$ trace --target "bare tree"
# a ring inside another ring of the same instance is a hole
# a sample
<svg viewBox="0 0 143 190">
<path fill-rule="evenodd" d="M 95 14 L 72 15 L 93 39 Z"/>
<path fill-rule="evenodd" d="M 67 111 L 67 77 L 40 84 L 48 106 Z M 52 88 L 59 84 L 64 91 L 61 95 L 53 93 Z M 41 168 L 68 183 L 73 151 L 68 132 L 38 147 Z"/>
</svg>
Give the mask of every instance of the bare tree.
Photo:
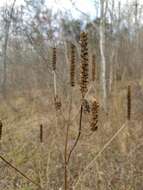
<svg viewBox="0 0 143 190">
<path fill-rule="evenodd" d="M 7 98 L 6 91 L 7 74 L 7 50 L 9 37 L 9 33 L 11 24 L 14 11 L 14 7 L 15 7 L 16 0 L 14 0 L 10 10 L 9 14 L 5 15 L 6 19 L 5 17 L 5 35 L 3 49 L 3 68 L 4 66 L 3 70 L 3 74 L 2 89 L 2 93 L 3 97 L 8 105 L 15 111 L 17 111 L 17 109 L 12 105 L 11 104 Z"/>
</svg>

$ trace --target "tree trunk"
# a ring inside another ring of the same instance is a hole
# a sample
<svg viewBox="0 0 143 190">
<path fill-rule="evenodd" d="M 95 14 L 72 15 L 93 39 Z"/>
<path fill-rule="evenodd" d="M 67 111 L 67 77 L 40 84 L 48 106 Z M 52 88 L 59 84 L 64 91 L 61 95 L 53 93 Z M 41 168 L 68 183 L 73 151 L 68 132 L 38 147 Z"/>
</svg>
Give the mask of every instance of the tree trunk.
<svg viewBox="0 0 143 190">
<path fill-rule="evenodd" d="M 107 111 L 107 96 L 106 81 L 106 65 L 105 50 L 105 10 L 104 8 L 105 0 L 100 0 L 100 47 L 101 63 L 101 81 L 102 97 L 102 101 L 104 102 L 102 102 L 104 110 Z"/>
</svg>

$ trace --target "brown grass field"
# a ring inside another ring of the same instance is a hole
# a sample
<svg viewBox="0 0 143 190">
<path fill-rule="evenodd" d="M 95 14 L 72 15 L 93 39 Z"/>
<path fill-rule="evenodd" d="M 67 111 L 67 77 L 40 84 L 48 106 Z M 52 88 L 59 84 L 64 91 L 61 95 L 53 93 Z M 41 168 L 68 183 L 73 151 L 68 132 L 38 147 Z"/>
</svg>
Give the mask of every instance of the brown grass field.
<svg viewBox="0 0 143 190">
<path fill-rule="evenodd" d="M 143 124 L 142 115 L 143 111 L 142 106 L 142 99 L 138 95 L 136 89 L 140 89 L 140 93 L 143 93 L 141 86 L 141 80 L 133 83 L 131 81 L 128 83 L 132 84 L 132 107 L 131 120 L 127 121 L 127 101 L 126 97 L 127 91 L 127 84 L 119 82 L 115 91 L 110 99 L 110 105 L 108 115 L 100 108 L 99 115 L 98 130 L 91 132 L 89 123 L 90 117 L 90 113 L 84 113 L 82 128 L 82 132 L 80 140 L 71 157 L 68 168 L 68 182 L 70 189 L 83 190 L 101 189 L 128 190 L 142 190 L 143 186 L 143 144 L 142 140 L 143 136 L 143 132 L 142 128 Z M 70 106 L 70 101 L 68 96 L 62 98 L 62 108 L 55 112 L 54 102 L 53 98 L 49 96 L 49 91 L 40 89 L 32 92 L 33 100 L 18 94 L 12 96 L 10 100 L 11 104 L 16 105 L 18 112 L 13 112 L 11 108 L 1 99 L 0 113 L 3 123 L 3 127 L 1 145 L 1 153 L 7 160 L 30 178 L 41 186 L 44 190 L 58 190 L 63 189 L 64 179 L 64 150 L 66 125 L 70 125 L 69 135 L 68 150 L 72 146 L 77 135 L 79 118 L 79 101 L 78 99 L 79 91 L 78 87 L 75 87 L 72 98 L 72 106 Z M 0 190 L 32 190 L 39 189 L 2 161 L 0 163 Z M 95 93 L 96 87 L 92 83 L 87 99 L 90 102 Z M 40 124 L 43 124 L 43 143 L 40 143 Z M 114 136 L 121 127 L 122 129 L 114 139 Z M 99 98 L 97 94 L 97 99 Z"/>
</svg>

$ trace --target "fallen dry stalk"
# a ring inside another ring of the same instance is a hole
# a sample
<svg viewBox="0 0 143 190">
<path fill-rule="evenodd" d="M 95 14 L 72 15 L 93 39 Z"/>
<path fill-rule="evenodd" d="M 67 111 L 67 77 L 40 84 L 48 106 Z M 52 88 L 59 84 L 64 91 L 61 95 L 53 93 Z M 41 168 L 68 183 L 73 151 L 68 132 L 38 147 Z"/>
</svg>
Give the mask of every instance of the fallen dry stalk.
<svg viewBox="0 0 143 190">
<path fill-rule="evenodd" d="M 4 162 L 11 168 L 13 169 L 22 176 L 30 182 L 36 186 L 40 189 L 42 190 L 41 186 L 28 177 L 22 172 L 13 165 L 2 156 L 0 154 L 0 159 Z"/>
<path fill-rule="evenodd" d="M 78 179 L 76 181 L 73 185 L 73 190 L 76 190 L 77 185 L 78 185 L 82 178 L 88 174 L 88 169 L 92 168 L 92 167 L 95 162 L 108 147 L 116 138 L 122 131 L 127 125 L 127 122 L 125 122 L 120 128 L 107 142 L 96 155 L 93 160 L 89 163 L 79 175 Z"/>
</svg>

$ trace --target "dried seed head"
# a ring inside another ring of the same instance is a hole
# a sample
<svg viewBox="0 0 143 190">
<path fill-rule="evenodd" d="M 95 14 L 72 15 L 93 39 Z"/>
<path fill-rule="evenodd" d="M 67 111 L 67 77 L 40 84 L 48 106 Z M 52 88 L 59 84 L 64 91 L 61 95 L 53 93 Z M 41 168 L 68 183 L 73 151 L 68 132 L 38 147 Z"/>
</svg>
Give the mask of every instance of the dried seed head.
<svg viewBox="0 0 143 190">
<path fill-rule="evenodd" d="M 92 131 L 96 131 L 98 128 L 98 124 L 97 126 L 98 122 L 98 117 L 99 105 L 96 100 L 97 99 L 95 99 L 92 104 L 91 111 L 91 125 L 90 123 L 91 129 Z"/>
<path fill-rule="evenodd" d="M 59 111 L 60 110 L 62 105 L 61 102 L 61 101 L 57 95 L 54 100 L 55 102 L 55 107 L 56 111 Z"/>
<path fill-rule="evenodd" d="M 2 131 L 3 125 L 1 121 L 0 122 L 0 141 L 2 138 Z"/>
<path fill-rule="evenodd" d="M 75 85 L 75 47 L 72 43 L 71 46 L 71 59 L 70 72 L 70 83 L 73 88 Z"/>
<path fill-rule="evenodd" d="M 56 69 L 56 58 L 57 60 L 56 48 L 54 46 L 53 51 L 52 64 L 53 71 L 57 70 Z"/>
<path fill-rule="evenodd" d="M 92 81 L 95 81 L 96 67 L 96 59 L 94 54 L 92 57 Z"/>
<path fill-rule="evenodd" d="M 84 98 L 82 104 L 84 113 L 90 113 L 90 107 L 89 102 L 85 99 Z"/>
<path fill-rule="evenodd" d="M 43 126 L 44 125 L 40 124 L 40 141 L 42 144 L 43 140 Z"/>
<path fill-rule="evenodd" d="M 131 118 L 131 87 L 129 84 L 128 88 L 127 97 L 127 117 L 129 121 Z"/>
<path fill-rule="evenodd" d="M 81 53 L 81 75 L 80 88 L 82 96 L 83 99 L 85 95 L 88 90 L 88 40 L 87 33 L 83 32 L 82 32 L 80 36 Z"/>
</svg>

